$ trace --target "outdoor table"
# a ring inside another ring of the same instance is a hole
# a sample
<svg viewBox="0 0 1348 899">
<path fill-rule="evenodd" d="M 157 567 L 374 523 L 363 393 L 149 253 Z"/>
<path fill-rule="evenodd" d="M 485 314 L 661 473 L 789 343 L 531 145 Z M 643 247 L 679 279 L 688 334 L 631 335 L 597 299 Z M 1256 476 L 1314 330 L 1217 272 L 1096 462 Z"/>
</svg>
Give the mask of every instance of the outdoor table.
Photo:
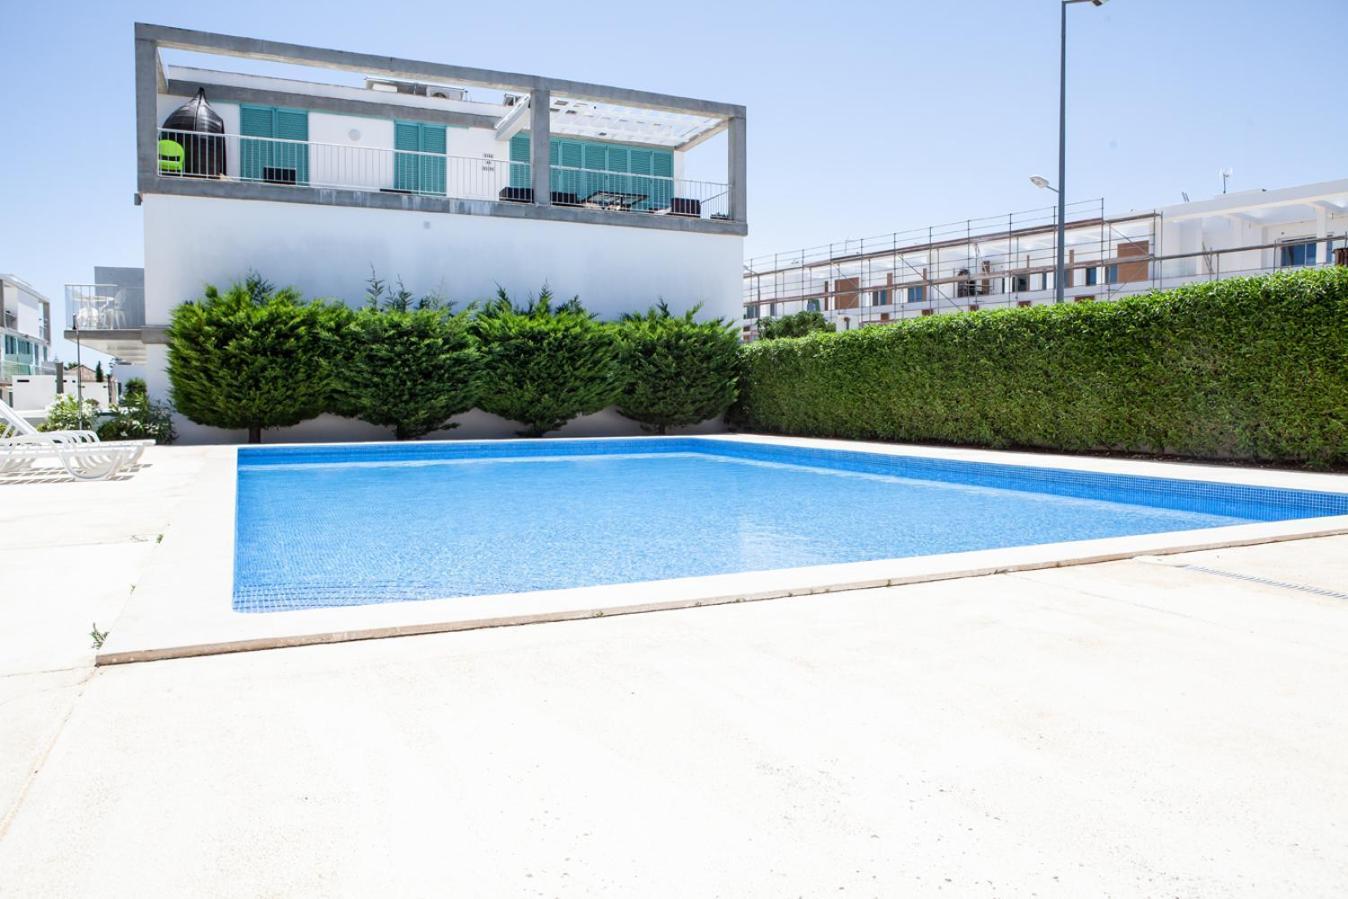
<svg viewBox="0 0 1348 899">
<path fill-rule="evenodd" d="M 585 202 L 605 209 L 612 209 L 629 210 L 635 205 L 648 199 L 648 195 L 643 194 L 609 190 L 599 190 L 591 193 L 585 198 Z"/>
</svg>

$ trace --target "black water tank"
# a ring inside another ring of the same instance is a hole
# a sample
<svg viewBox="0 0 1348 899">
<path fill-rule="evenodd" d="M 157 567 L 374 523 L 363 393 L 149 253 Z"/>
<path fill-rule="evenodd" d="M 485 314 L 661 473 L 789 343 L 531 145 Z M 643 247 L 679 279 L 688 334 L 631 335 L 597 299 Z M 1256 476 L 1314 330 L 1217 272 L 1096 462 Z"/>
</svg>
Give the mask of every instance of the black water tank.
<svg viewBox="0 0 1348 899">
<path fill-rule="evenodd" d="M 187 175 L 213 177 L 226 175 L 226 146 L 223 120 L 207 103 L 204 88 L 199 88 L 196 96 L 169 115 L 162 125 L 159 139 L 173 141 L 182 146 L 184 151 L 182 174 Z M 176 169 L 161 160 L 160 174 L 176 174 Z"/>
</svg>

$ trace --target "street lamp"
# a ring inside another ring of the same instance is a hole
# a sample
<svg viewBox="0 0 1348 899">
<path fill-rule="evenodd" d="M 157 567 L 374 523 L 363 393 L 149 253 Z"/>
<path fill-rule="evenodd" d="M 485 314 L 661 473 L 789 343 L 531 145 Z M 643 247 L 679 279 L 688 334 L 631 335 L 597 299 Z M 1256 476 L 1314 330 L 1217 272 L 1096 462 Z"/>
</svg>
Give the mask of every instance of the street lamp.
<svg viewBox="0 0 1348 899">
<path fill-rule="evenodd" d="M 1057 189 L 1052 186 L 1048 179 L 1038 175 L 1032 175 L 1029 180 L 1034 186 L 1040 189 L 1045 189 L 1057 192 Z"/>
<path fill-rule="evenodd" d="M 1065 299 L 1065 225 L 1066 203 L 1065 199 L 1066 105 L 1067 31 L 1067 7 L 1074 4 L 1088 2 L 1097 7 L 1104 5 L 1107 0 L 1062 0 L 1061 27 L 1060 84 L 1060 124 L 1058 192 L 1057 244 L 1055 278 L 1055 302 L 1062 303 Z M 1052 189 L 1047 182 L 1040 184 L 1041 178 L 1035 182 L 1036 186 Z"/>
</svg>

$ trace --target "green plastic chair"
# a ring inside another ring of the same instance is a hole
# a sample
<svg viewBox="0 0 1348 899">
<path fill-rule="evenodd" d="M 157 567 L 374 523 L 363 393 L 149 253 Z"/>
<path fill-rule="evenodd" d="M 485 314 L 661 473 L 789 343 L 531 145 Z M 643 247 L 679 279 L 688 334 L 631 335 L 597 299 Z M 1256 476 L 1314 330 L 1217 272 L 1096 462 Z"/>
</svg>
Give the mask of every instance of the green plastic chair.
<svg viewBox="0 0 1348 899">
<path fill-rule="evenodd" d="M 185 151 L 182 145 L 176 141 L 162 138 L 158 143 L 159 171 L 163 173 L 182 174 L 184 170 Z"/>
</svg>

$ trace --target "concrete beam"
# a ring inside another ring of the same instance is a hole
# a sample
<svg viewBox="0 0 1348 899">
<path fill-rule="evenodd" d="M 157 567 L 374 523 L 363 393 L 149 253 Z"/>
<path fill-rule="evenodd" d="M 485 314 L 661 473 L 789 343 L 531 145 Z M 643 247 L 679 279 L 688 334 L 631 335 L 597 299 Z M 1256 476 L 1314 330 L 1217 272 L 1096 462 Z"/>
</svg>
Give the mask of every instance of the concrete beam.
<svg viewBox="0 0 1348 899">
<path fill-rule="evenodd" d="M 730 218 L 737 222 L 747 222 L 747 139 L 746 116 L 742 113 L 729 119 L 728 128 L 728 156 L 729 206 Z"/>
<path fill-rule="evenodd" d="M 530 109 L 528 103 L 520 102 L 496 124 L 496 139 L 502 141 L 507 141 L 521 130 L 527 128 L 529 124 Z"/>
<path fill-rule="evenodd" d="M 571 98 L 679 113 L 688 113 L 719 117 L 743 116 L 744 107 L 725 103 L 540 76 L 314 47 L 297 44 L 142 23 L 136 23 L 136 36 L 159 46 L 211 54 L 307 65 L 405 80 L 438 82 L 531 93 L 544 89 Z"/>
<path fill-rule="evenodd" d="M 157 48 L 153 40 L 141 36 L 137 25 L 137 35 L 134 41 L 134 77 L 138 191 L 146 191 L 157 177 L 157 81 L 160 71 Z"/>
<path fill-rule="evenodd" d="M 386 119 L 400 119 L 462 127 L 495 128 L 498 121 L 493 116 L 477 115 L 451 110 L 441 110 L 370 101 L 185 80 L 170 79 L 167 84 L 166 94 L 193 97 L 198 88 L 204 88 L 210 100 L 299 108 L 347 115 Z"/>
<path fill-rule="evenodd" d="M 533 92 L 530 97 L 530 140 L 534 205 L 543 207 L 551 205 L 550 150 L 550 115 L 551 95 L 548 89 L 540 89 Z"/>
<path fill-rule="evenodd" d="M 299 188 L 261 183 L 243 183 L 205 179 L 155 177 L 147 194 L 212 197 L 242 201 L 266 201 L 403 210 L 420 212 L 488 216 L 712 234 L 742 236 L 748 232 L 743 222 L 664 215 L 612 212 L 585 208 L 426 196 L 409 194 L 336 189 Z"/>
</svg>

